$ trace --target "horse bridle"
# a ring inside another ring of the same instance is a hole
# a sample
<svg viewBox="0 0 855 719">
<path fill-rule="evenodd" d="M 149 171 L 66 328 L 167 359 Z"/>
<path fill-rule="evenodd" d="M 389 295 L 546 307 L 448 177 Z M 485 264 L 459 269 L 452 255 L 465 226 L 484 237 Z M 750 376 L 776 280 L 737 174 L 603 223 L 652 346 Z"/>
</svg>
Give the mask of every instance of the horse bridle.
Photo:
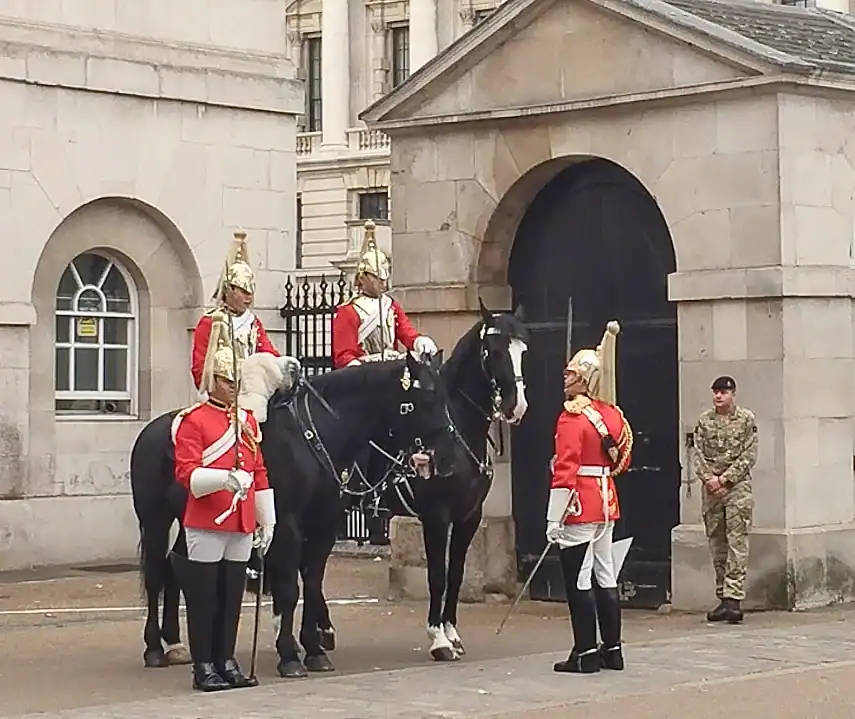
<svg viewBox="0 0 855 719">
<path fill-rule="evenodd" d="M 297 390 L 290 400 L 283 403 L 291 413 L 300 428 L 303 436 L 338 483 L 342 493 L 351 496 L 364 496 L 373 493 L 385 483 L 390 475 L 397 470 L 412 478 L 416 477 L 416 469 L 408 459 L 425 448 L 421 437 L 415 437 L 409 450 L 401 450 L 395 457 L 385 450 L 372 440 L 368 440 L 368 445 L 392 463 L 390 467 L 380 480 L 373 485 L 369 485 L 363 474 L 363 480 L 367 488 L 361 491 L 355 491 L 349 488 L 350 476 L 349 469 L 338 470 L 321 438 L 314 420 L 310 403 L 310 396 L 315 398 L 324 410 L 337 421 L 344 422 L 339 414 L 314 387 L 302 373 L 297 382 Z M 401 402 L 399 406 L 399 415 L 404 416 L 415 411 L 415 404 L 411 402 Z M 305 415 L 305 422 L 297 405 L 301 398 Z M 306 388 L 306 392 L 300 393 L 299 388 Z"/>
<path fill-rule="evenodd" d="M 504 438 L 501 424 L 505 419 L 501 409 L 502 393 L 497 381 L 491 374 L 488 368 L 489 350 L 486 344 L 486 336 L 503 336 L 502 330 L 495 326 L 489 326 L 485 324 L 481 329 L 479 334 L 480 342 L 480 363 L 482 371 L 491 388 L 491 413 L 487 411 L 460 388 L 455 390 L 481 414 L 491 426 L 499 421 L 499 444 L 498 448 L 488 432 L 487 441 L 499 457 L 504 455 Z M 525 389 L 525 381 L 523 376 L 514 374 L 513 378 L 514 384 L 521 384 Z M 483 464 L 472 456 L 478 465 Z M 471 455 L 471 450 L 467 449 Z"/>
</svg>

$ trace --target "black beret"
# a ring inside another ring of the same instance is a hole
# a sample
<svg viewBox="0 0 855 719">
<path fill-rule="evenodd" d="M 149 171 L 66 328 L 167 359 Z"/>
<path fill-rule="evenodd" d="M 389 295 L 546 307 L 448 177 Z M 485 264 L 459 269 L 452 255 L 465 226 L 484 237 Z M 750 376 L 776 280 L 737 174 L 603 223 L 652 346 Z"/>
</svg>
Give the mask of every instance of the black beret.
<svg viewBox="0 0 855 719">
<path fill-rule="evenodd" d="M 711 389 L 720 391 L 727 390 L 736 390 L 736 385 L 735 380 L 729 376 L 720 376 L 714 380 L 711 386 Z"/>
</svg>

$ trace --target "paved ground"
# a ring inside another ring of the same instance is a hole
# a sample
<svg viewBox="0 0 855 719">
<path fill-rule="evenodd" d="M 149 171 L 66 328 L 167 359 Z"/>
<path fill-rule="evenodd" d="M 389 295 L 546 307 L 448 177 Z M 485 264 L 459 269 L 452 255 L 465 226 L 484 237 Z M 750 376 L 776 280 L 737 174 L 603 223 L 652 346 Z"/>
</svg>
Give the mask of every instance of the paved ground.
<svg viewBox="0 0 855 719">
<path fill-rule="evenodd" d="M 460 625 L 470 653 L 461 663 L 438 666 L 427 657 L 422 604 L 389 604 L 382 600 L 386 561 L 337 559 L 330 568 L 327 597 L 363 602 L 332 607 L 341 646 L 332 656 L 340 672 L 288 683 L 276 678 L 269 623 L 264 623 L 260 670 L 263 687 L 207 697 L 190 692 L 187 667 L 144 671 L 141 666 L 141 628 L 136 575 L 79 573 L 63 578 L 45 574 L 0 577 L 0 716 L 11 717 L 37 711 L 68 719 L 147 718 L 158 715 L 178 719 L 286 716 L 338 719 L 497 719 L 618 718 L 631 711 L 634 719 L 775 717 L 779 719 L 851 718 L 855 693 L 855 640 L 849 620 L 855 613 L 845 608 L 806 614 L 754 614 L 743 627 L 713 627 L 697 616 L 626 612 L 629 670 L 590 677 L 553 675 L 550 663 L 564 654 L 568 639 L 565 609 L 557 604 L 525 603 L 498 638 L 494 630 L 506 607 L 498 605 L 463 606 Z M 241 646 L 248 647 L 251 622 L 245 620 Z"/>
</svg>

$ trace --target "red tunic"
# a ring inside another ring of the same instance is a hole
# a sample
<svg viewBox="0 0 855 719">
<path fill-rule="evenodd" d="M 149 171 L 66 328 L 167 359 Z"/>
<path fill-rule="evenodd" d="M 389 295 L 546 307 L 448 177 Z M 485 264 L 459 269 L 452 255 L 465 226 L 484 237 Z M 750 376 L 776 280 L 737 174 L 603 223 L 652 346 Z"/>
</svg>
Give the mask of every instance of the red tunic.
<svg viewBox="0 0 855 719">
<path fill-rule="evenodd" d="M 359 359 L 368 354 L 359 341 L 359 330 L 363 320 L 359 313 L 349 302 L 338 308 L 333 318 L 332 329 L 332 347 L 334 368 L 346 367 L 351 361 Z M 395 338 L 390 349 L 394 349 L 398 341 L 409 351 L 413 350 L 414 342 L 420 334 L 414 327 L 401 306 L 398 302 L 392 299 L 391 308 L 395 318 Z"/>
<path fill-rule="evenodd" d="M 603 484 L 606 492 L 609 520 L 620 519 L 620 510 L 612 473 L 605 477 L 580 475 L 580 469 L 594 473 L 591 468 L 610 468 L 612 464 L 602 444 L 602 438 L 592 422 L 584 414 L 568 412 L 565 408 L 558 418 L 555 435 L 555 456 L 551 487 L 577 490 L 582 513 L 577 516 L 568 515 L 564 524 L 598 523 L 607 520 L 604 516 Z M 632 440 L 632 430 L 619 408 L 598 400 L 591 400 L 591 406 L 601 415 L 610 435 L 616 440 L 620 454 L 616 473 L 623 471 L 629 466 Z"/>
<path fill-rule="evenodd" d="M 212 315 L 207 313 L 201 317 L 194 330 L 192 351 L 191 370 L 195 385 L 198 391 L 201 382 L 205 359 L 212 326 Z M 253 318 L 252 323 L 251 335 L 255 335 L 255 345 L 252 352 L 267 352 L 279 358 L 280 353 L 270 340 L 258 316 Z"/>
<path fill-rule="evenodd" d="M 178 415 L 174 421 L 172 431 L 175 447 L 175 477 L 188 490 L 193 471 L 200 467 L 230 470 L 235 467 L 235 448 L 232 417 L 226 409 L 207 402 L 195 406 Z M 219 526 L 213 521 L 230 507 L 234 494 L 228 490 L 222 490 L 197 499 L 190 492 L 184 516 L 184 526 L 200 529 L 251 534 L 256 528 L 255 505 L 255 492 L 269 488 L 268 477 L 258 440 L 248 438 L 242 431 L 239 455 L 241 468 L 254 475 L 254 482 L 245 500 L 238 502 L 237 509 Z M 252 413 L 241 411 L 243 420 L 255 437 L 260 438 L 258 425 Z"/>
</svg>

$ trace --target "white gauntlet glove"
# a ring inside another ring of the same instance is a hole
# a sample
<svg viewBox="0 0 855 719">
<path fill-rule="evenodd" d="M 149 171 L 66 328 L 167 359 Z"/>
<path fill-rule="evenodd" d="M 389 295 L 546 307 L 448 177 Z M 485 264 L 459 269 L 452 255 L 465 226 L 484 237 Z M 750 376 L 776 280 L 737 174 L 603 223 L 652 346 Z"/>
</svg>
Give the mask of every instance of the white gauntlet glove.
<svg viewBox="0 0 855 719">
<path fill-rule="evenodd" d="M 549 500 L 547 510 L 546 538 L 548 543 L 554 543 L 560 535 L 563 527 L 563 522 L 569 505 L 571 494 L 571 490 L 564 488 L 555 488 L 550 490 Z"/>
<path fill-rule="evenodd" d="M 253 482 L 253 476 L 248 471 L 237 469 L 229 472 L 224 488 L 236 494 L 246 496 Z"/>
<path fill-rule="evenodd" d="M 255 515 L 258 526 L 254 536 L 253 546 L 260 550 L 262 555 L 266 554 L 273 540 L 275 530 L 276 520 L 274 489 L 266 489 L 255 492 Z"/>
<path fill-rule="evenodd" d="M 432 356 L 438 352 L 438 348 L 433 340 L 429 336 L 421 335 L 414 340 L 413 350 L 418 354 L 426 354 Z"/>
</svg>

